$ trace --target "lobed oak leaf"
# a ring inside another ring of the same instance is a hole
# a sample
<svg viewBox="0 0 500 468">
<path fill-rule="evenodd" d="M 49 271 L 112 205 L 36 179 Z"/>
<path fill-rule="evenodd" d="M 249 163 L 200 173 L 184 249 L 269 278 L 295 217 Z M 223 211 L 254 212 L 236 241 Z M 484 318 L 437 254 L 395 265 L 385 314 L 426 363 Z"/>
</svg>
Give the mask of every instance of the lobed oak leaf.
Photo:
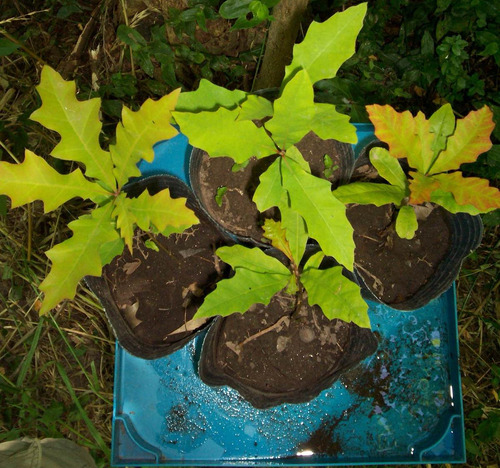
<svg viewBox="0 0 500 468">
<path fill-rule="evenodd" d="M 342 64 L 354 54 L 356 39 L 363 25 L 363 21 L 367 10 L 366 2 L 335 14 L 330 18 L 322 23 L 312 22 L 303 41 L 295 45 L 293 51 L 293 58 L 291 64 L 286 67 L 284 82 L 288 82 L 299 70 L 306 70 L 313 84 L 322 79 L 333 78 Z"/>
<path fill-rule="evenodd" d="M 151 163 L 154 157 L 154 143 L 174 137 L 179 132 L 170 124 L 171 114 L 179 98 L 180 89 L 178 89 L 156 101 L 149 99 L 145 101 L 138 111 L 135 112 L 124 106 L 122 112 L 122 121 L 116 127 L 116 143 L 110 146 L 110 151 L 115 168 L 113 172 L 120 188 L 132 177 L 141 175 L 136 163 L 143 159 Z"/>
<path fill-rule="evenodd" d="M 437 180 L 439 184 L 439 189 L 446 192 L 450 192 L 459 207 L 452 212 L 456 212 L 460 211 L 459 206 L 464 206 L 471 205 L 477 209 L 480 213 L 486 213 L 495 209 L 500 208 L 500 192 L 497 188 L 490 186 L 488 180 L 474 177 L 464 177 L 459 171 L 447 174 L 442 174 L 434 175 L 433 179 Z"/>
<path fill-rule="evenodd" d="M 228 109 L 234 109 L 246 99 L 247 95 L 244 91 L 234 90 L 230 91 L 223 87 L 216 85 L 205 79 L 201 79 L 198 89 L 194 91 L 186 92 L 181 93 L 177 102 L 176 111 L 184 112 L 216 111 L 220 106 Z"/>
<path fill-rule="evenodd" d="M 446 149 L 440 153 L 429 173 L 436 174 L 452 170 L 459 169 L 461 164 L 466 163 L 474 162 L 479 155 L 489 150 L 492 146 L 490 136 L 495 126 L 493 119 L 493 112 L 486 106 L 477 111 L 471 111 L 465 118 L 457 120 L 455 132 L 448 139 Z"/>
<path fill-rule="evenodd" d="M 189 226 L 199 223 L 198 219 L 192 210 L 186 208 L 186 198 L 172 198 L 168 187 L 152 196 L 146 190 L 136 198 L 119 197 L 121 206 L 114 211 L 112 214 L 123 218 L 123 223 L 134 220 L 138 227 L 145 231 L 149 231 L 154 227 L 157 231 L 162 232 L 169 226 L 175 228 Z M 122 224 L 118 218 L 116 222 Z"/>
<path fill-rule="evenodd" d="M 235 272 L 234 277 L 218 282 L 215 290 L 207 296 L 195 315 L 194 318 L 208 317 L 217 315 L 226 316 L 236 312 L 244 313 L 254 304 L 260 303 L 266 305 L 270 302 L 272 296 L 284 288 L 291 280 L 292 274 L 280 261 L 267 255 L 260 248 L 248 248 L 241 245 L 220 247 L 216 253 L 223 261 L 231 265 Z"/>
<path fill-rule="evenodd" d="M 76 97 L 76 85 L 74 81 L 65 81 L 55 70 L 45 65 L 42 70 L 40 83 L 36 88 L 42 100 L 42 106 L 33 113 L 29 118 L 60 134 L 61 140 L 52 151 L 51 155 L 60 159 L 80 162 L 84 164 L 86 176 L 100 180 L 111 192 L 117 187 L 113 175 L 113 164 L 109 153 L 100 148 L 99 137 L 102 127 L 99 117 L 101 99 L 95 98 L 85 101 L 78 101 Z"/>
<path fill-rule="evenodd" d="M 274 111 L 273 118 L 265 124 L 266 129 L 271 132 L 273 140 L 280 149 L 287 149 L 302 139 L 311 129 L 310 124 L 316 112 L 314 105 L 314 92 L 310 78 L 305 70 L 301 70 L 286 84 L 281 96 L 273 103 Z"/>
<path fill-rule="evenodd" d="M 290 208 L 300 214 L 306 223 L 308 235 L 317 241 L 325 254 L 333 257 L 347 268 L 352 269 L 354 260 L 354 252 L 353 229 L 347 218 L 344 204 L 332 196 L 331 185 L 328 181 L 315 177 L 307 172 L 293 160 L 289 160 L 286 164 L 282 164 L 283 187 L 287 190 L 290 198 Z"/>
<path fill-rule="evenodd" d="M 310 125 L 310 129 L 316 133 L 321 138 L 325 140 L 330 139 L 334 139 L 342 142 L 354 144 L 357 143 L 357 137 L 356 128 L 350 122 L 350 117 L 346 115 L 339 113 L 332 104 L 320 103 L 315 103 L 314 106 L 315 111 L 313 119 Z"/>
<path fill-rule="evenodd" d="M 249 95 L 245 101 L 240 106 L 241 110 L 237 120 L 261 120 L 267 117 L 272 116 L 274 112 L 272 103 L 265 98 L 261 96 L 253 95 Z"/>
<path fill-rule="evenodd" d="M 114 245 L 115 252 L 107 251 L 105 254 L 109 259 L 121 253 L 123 248 L 123 242 L 119 242 L 119 235 L 111 218 L 112 203 L 103 207 L 95 209 L 91 215 L 85 215 L 68 224 L 73 233 L 72 237 L 50 249 L 46 254 L 52 262 L 52 266 L 50 272 L 40 285 L 40 290 L 46 294 L 40 312 L 42 316 L 64 299 L 71 299 L 75 296 L 77 285 L 82 278 L 88 275 L 97 276 L 101 274 L 103 265 L 101 248 L 103 244 Z"/>
<path fill-rule="evenodd" d="M 241 121 L 237 120 L 241 109 L 229 110 L 221 107 L 215 112 L 186 113 L 180 112 L 174 112 L 174 117 L 184 134 L 188 135 L 192 145 L 205 151 L 212 157 L 231 157 L 236 163 L 241 164 L 253 156 L 261 158 L 277 152 L 273 142 L 263 127 L 257 127 L 252 121 Z"/>
<path fill-rule="evenodd" d="M 357 284 L 347 279 L 342 273 L 342 267 L 338 266 L 324 270 L 320 270 L 312 267 L 307 268 L 301 275 L 301 280 L 308 294 L 308 301 L 310 305 L 318 305 L 326 317 L 330 319 L 340 319 L 348 323 L 352 322 L 361 327 L 370 327 L 370 322 L 368 314 L 368 304 L 362 299 L 360 288 Z"/>
<path fill-rule="evenodd" d="M 12 208 L 40 199 L 44 204 L 44 211 L 48 212 L 55 209 L 65 202 L 75 197 L 80 197 L 84 199 L 90 199 L 96 202 L 102 201 L 112 195 L 97 184 L 86 180 L 79 168 L 68 174 L 60 174 L 43 159 L 30 151 L 26 149 L 24 162 L 17 164 L 12 164 L 5 162 L 0 162 L 0 193 L 8 195 L 12 201 Z"/>
<path fill-rule="evenodd" d="M 412 178 L 409 182 L 410 194 L 409 202 L 412 204 L 421 204 L 425 202 L 431 201 L 431 195 L 433 191 L 439 188 L 439 182 L 435 178 L 421 174 L 420 172 L 410 171 L 409 174 Z"/>
<path fill-rule="evenodd" d="M 432 160 L 432 152 L 430 146 L 424 155 L 421 139 L 428 133 L 429 126 L 424 116 L 420 112 L 415 119 L 409 111 L 399 113 L 390 106 L 370 105 L 365 107 L 375 128 L 374 132 L 377 137 L 388 144 L 390 155 L 397 159 L 407 158 L 410 165 L 422 172 L 425 172 L 426 159 Z"/>
<path fill-rule="evenodd" d="M 289 270 L 277 259 L 265 254 L 261 249 L 256 247 L 252 248 L 245 247 L 241 245 L 237 244 L 236 245 L 220 247 L 216 253 L 224 262 L 232 266 L 233 270 L 245 269 L 264 274 L 277 274 L 286 276 L 290 274 Z"/>
<path fill-rule="evenodd" d="M 290 245 L 286 237 L 286 231 L 283 227 L 281 222 L 270 219 L 266 219 L 262 227 L 264 232 L 264 237 L 271 241 L 271 245 L 282 252 L 291 260 L 293 260 L 293 256 L 291 250 Z"/>
<path fill-rule="evenodd" d="M 281 166 L 283 159 L 278 157 L 268 168 L 265 172 L 260 175 L 259 183 L 252 199 L 261 213 L 274 206 L 278 207 L 281 203 L 283 190 L 282 185 Z"/>
</svg>

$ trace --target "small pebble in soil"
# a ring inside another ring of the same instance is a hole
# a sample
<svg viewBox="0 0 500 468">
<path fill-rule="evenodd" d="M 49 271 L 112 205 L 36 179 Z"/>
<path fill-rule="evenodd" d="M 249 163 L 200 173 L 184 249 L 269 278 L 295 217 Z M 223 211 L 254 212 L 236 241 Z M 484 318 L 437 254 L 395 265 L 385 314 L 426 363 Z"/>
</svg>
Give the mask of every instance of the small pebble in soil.
<svg viewBox="0 0 500 468">
<path fill-rule="evenodd" d="M 311 328 L 305 327 L 307 328 L 302 328 L 299 332 L 299 336 L 302 342 L 307 343 L 308 343 L 314 340 L 315 336 L 314 332 Z"/>
</svg>

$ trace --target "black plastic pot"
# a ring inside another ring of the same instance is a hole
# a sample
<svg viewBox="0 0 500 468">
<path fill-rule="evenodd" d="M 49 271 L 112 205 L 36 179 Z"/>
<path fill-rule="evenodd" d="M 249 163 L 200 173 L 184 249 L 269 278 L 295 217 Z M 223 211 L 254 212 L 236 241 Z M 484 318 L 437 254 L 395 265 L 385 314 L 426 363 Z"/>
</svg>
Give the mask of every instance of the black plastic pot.
<svg viewBox="0 0 500 468">
<path fill-rule="evenodd" d="M 205 151 L 195 148 L 191 155 L 189 168 L 190 176 L 190 182 L 194 192 L 200 204 L 205 210 L 208 215 L 223 229 L 230 234 L 241 243 L 256 245 L 263 247 L 269 245 L 261 238 L 259 238 L 255 235 L 243 235 L 244 227 L 241 231 L 228 225 L 224 220 L 219 211 L 215 209 L 213 201 L 207 199 L 202 190 L 203 181 L 204 165 L 209 157 Z M 351 145 L 346 143 L 336 142 L 336 149 L 340 157 L 339 166 L 335 179 L 332 184 L 332 188 L 345 183 L 350 179 L 354 165 L 354 153 Z M 252 178 L 257 182 L 246 190 L 250 202 L 258 182 L 258 178 L 267 168 L 270 162 L 266 165 L 264 160 L 260 160 L 255 167 L 249 167 L 248 170 L 253 171 Z M 215 191 L 219 187 L 214 187 Z M 273 213 L 268 216 L 272 217 Z"/>
<path fill-rule="evenodd" d="M 264 409 L 285 403 L 302 403 L 311 400 L 348 370 L 376 351 L 378 344 L 375 334 L 369 330 L 341 320 L 328 320 L 318 306 L 310 307 L 304 299 L 297 310 L 293 298 L 282 292 L 274 296 L 269 306 L 257 304 L 244 314 L 234 314 L 224 318 L 216 318 L 204 339 L 199 364 L 199 376 L 207 384 L 213 386 L 227 385 L 235 389 L 256 408 Z M 322 268 L 336 265 L 333 259 L 325 258 Z M 307 247 L 309 256 L 318 249 Z M 270 250 L 276 258 L 283 260 L 279 252 L 275 254 Z"/>
<path fill-rule="evenodd" d="M 155 359 L 169 354 L 181 348 L 207 326 L 209 322 L 202 324 L 193 330 L 177 333 L 164 341 L 158 341 L 153 342 L 146 339 L 131 325 L 124 312 L 118 305 L 114 292 L 114 286 L 110 280 L 110 266 L 105 266 L 102 277 L 95 277 L 87 276 L 85 280 L 90 289 L 96 294 L 103 306 L 109 322 L 121 346 L 134 355 L 146 359 Z M 129 196 L 135 197 L 141 194 L 146 188 L 152 195 L 168 187 L 173 198 L 187 197 L 187 206 L 193 210 L 199 219 L 202 227 L 195 232 L 212 232 L 219 245 L 233 243 L 230 239 L 220 232 L 199 206 L 190 189 L 180 180 L 172 176 L 160 175 L 146 178 L 130 183 L 125 190 Z M 171 313 L 177 317 L 180 313 L 180 320 L 185 320 L 185 314 L 194 315 L 195 311 L 183 306 L 184 297 L 179 297 L 179 302 L 171 308 L 165 305 L 165 318 Z M 169 279 L 167 270 L 162 278 L 151 278 L 151 283 L 158 286 L 154 291 L 155 295 L 162 297 L 162 285 L 167 284 Z M 126 249 L 123 254 L 112 261 L 117 263 L 128 258 L 129 254 Z M 161 319 L 163 312 L 159 312 L 160 321 L 159 326 L 165 325 Z M 138 315 L 139 317 L 142 299 L 138 301 Z M 213 277 L 218 278 L 219 274 L 214 268 Z M 160 255 L 155 252 L 151 251 L 145 255 Z M 133 283 L 129 289 L 135 290 Z M 179 242 L 181 249 L 184 243 Z M 173 276 L 170 280 L 177 280 Z"/>
<path fill-rule="evenodd" d="M 399 310 L 413 310 L 423 307 L 433 299 L 437 298 L 451 286 L 459 274 L 464 258 L 477 248 L 481 242 L 483 231 L 483 225 L 480 216 L 474 216 L 464 213 L 453 214 L 446 212 L 447 222 L 451 235 L 449 248 L 447 253 L 439 264 L 433 276 L 414 294 L 402 302 L 392 303 L 384 302 L 377 294 L 364 280 L 359 270 L 355 270 L 365 298 L 371 300 L 382 303 Z M 386 181 L 377 176 L 377 172 L 371 165 L 369 158 L 369 151 L 374 147 L 388 147 L 385 143 L 375 139 L 362 150 L 353 170 L 353 179 L 358 180 L 363 179 L 382 183 Z M 403 169 L 408 170 L 407 161 L 401 161 Z M 371 166 L 374 170 L 359 170 Z"/>
<path fill-rule="evenodd" d="M 394 303 L 386 303 L 367 285 L 359 271 L 355 269 L 362 292 L 364 298 L 370 300 L 385 304 L 395 309 L 406 311 L 414 310 L 423 307 L 449 289 L 459 274 L 463 260 L 479 246 L 481 242 L 483 231 L 483 225 L 480 216 L 474 216 L 464 213 L 459 213 L 454 215 L 450 213 L 448 218 L 451 232 L 450 246 L 448 252 L 444 258 L 439 264 L 435 272 L 429 280 L 413 295 L 402 302 Z"/>
</svg>

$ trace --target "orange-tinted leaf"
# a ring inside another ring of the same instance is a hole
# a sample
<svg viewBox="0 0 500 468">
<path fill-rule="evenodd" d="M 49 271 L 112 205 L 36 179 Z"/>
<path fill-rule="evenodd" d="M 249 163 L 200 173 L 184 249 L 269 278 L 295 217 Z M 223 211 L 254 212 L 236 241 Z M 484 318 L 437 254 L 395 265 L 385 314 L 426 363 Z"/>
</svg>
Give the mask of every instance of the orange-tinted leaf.
<svg viewBox="0 0 500 468">
<path fill-rule="evenodd" d="M 439 182 L 434 179 L 434 178 L 426 176 L 418 172 L 411 171 L 409 174 L 412 178 L 409 182 L 410 193 L 410 197 L 409 202 L 412 204 L 420 204 L 431 200 L 431 194 L 433 190 L 439 188 Z"/>
<path fill-rule="evenodd" d="M 385 142 L 389 145 L 389 151 L 391 155 L 396 158 L 408 158 L 411 165 L 420 171 L 424 173 L 424 165 L 422 159 L 422 147 L 417 132 L 416 123 L 414 118 L 408 110 L 402 113 L 396 112 L 391 106 L 370 105 L 365 107 L 375 128 L 375 135 L 381 140 Z M 423 126 L 423 122 L 418 121 L 419 128 Z"/>
<path fill-rule="evenodd" d="M 489 180 L 472 177 L 463 177 L 460 171 L 448 174 L 439 174 L 432 177 L 439 182 L 439 188 L 444 191 L 452 193 L 457 204 L 465 206 L 471 205 L 477 208 L 480 212 L 485 213 L 500 208 L 500 192 L 497 188 L 489 186 Z"/>
<path fill-rule="evenodd" d="M 431 124 L 429 120 L 427 120 L 422 112 L 419 112 L 414 119 L 415 123 L 415 130 L 418 140 L 419 150 L 409 154 L 408 157 L 408 162 L 410 166 L 417 169 L 424 174 L 428 171 L 432 164 L 434 157 L 434 153 L 433 148 L 436 137 L 436 134 L 431 132 Z"/>
<path fill-rule="evenodd" d="M 486 105 L 482 109 L 470 112 L 466 117 L 457 121 L 456 129 L 453 135 L 448 137 L 447 148 L 439 156 L 431 169 L 431 174 L 435 174 L 452 170 L 459 169 L 461 164 L 476 161 L 477 157 L 491 148 L 492 144 L 489 137 L 495 126 L 492 118 L 493 114 Z"/>
</svg>

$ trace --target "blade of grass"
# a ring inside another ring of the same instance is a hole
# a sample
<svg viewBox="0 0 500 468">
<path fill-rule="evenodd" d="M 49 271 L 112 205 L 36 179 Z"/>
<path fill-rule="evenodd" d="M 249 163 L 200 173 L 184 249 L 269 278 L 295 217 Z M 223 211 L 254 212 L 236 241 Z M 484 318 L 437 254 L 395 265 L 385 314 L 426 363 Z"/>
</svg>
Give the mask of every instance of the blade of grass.
<svg viewBox="0 0 500 468">
<path fill-rule="evenodd" d="M 71 397 L 73 402 L 79 411 L 82 418 L 87 426 L 90 433 L 98 445 L 99 448 L 105 453 L 106 457 L 110 457 L 110 449 L 104 441 L 101 435 L 92 422 L 88 416 L 84 409 L 80 403 L 76 394 L 71 384 L 71 382 L 64 368 L 60 363 L 56 363 L 57 369 Z"/>
<path fill-rule="evenodd" d="M 29 351 L 23 360 L 21 364 L 18 376 L 16 382 L 16 387 L 21 387 L 25 379 L 32 362 L 33 357 L 37 348 L 42 330 L 45 322 L 43 316 L 38 323 L 37 327 L 35 331 L 31 345 Z"/>
<path fill-rule="evenodd" d="M 77 355 L 73 347 L 67 338 L 65 333 L 54 319 L 50 313 L 50 315 L 53 326 L 57 329 L 68 350 L 72 356 L 78 364 L 83 374 L 87 380 L 90 386 L 91 391 L 99 398 L 103 400 L 103 401 L 111 406 L 112 402 L 106 398 L 104 396 L 101 391 L 100 386 L 99 380 L 94 381 L 94 380 L 88 373 L 80 360 Z"/>
</svg>

